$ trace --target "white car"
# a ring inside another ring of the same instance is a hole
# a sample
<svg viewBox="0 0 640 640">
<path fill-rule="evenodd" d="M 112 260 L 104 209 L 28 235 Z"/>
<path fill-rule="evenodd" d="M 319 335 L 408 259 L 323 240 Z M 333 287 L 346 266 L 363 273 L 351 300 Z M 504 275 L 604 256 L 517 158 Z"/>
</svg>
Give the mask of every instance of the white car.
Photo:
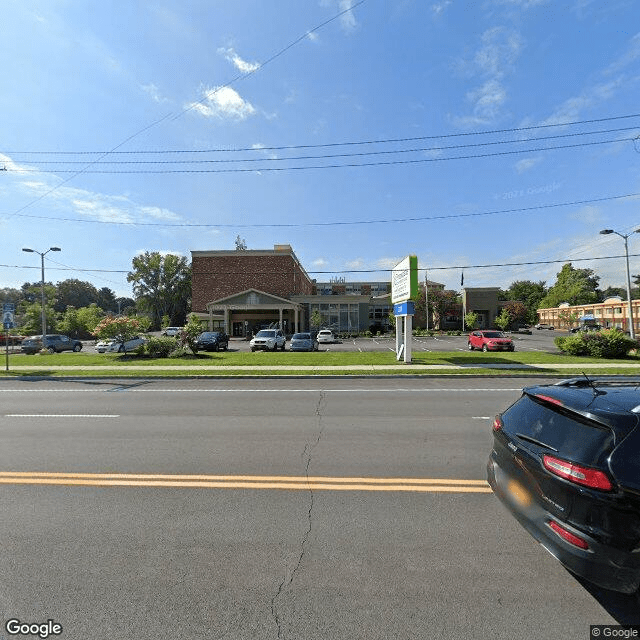
<svg viewBox="0 0 640 640">
<path fill-rule="evenodd" d="M 146 341 L 145 339 L 138 336 L 126 341 L 118 340 L 114 340 L 107 348 L 107 352 L 129 352 L 133 351 L 138 347 L 144 344 Z"/>
<path fill-rule="evenodd" d="M 183 327 L 167 327 L 163 330 L 162 335 L 165 336 L 176 336 L 180 334 L 183 330 Z"/>
<path fill-rule="evenodd" d="M 317 335 L 317 339 L 318 343 L 332 343 L 336 341 L 334 335 L 331 330 L 320 330 Z"/>
<path fill-rule="evenodd" d="M 95 346 L 98 353 L 104 353 L 108 350 L 109 346 L 115 341 L 112 339 L 105 339 L 97 342 Z"/>
<path fill-rule="evenodd" d="M 281 329 L 264 329 L 259 331 L 250 341 L 250 347 L 251 351 L 262 350 L 277 351 L 279 347 L 283 352 L 285 349 L 286 339 Z"/>
</svg>

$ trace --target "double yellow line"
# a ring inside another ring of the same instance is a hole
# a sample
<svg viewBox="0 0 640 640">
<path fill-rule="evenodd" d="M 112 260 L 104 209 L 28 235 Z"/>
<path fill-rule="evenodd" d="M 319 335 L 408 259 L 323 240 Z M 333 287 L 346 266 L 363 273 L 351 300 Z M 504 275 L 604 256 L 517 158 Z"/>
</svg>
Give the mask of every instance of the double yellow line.
<svg viewBox="0 0 640 640">
<path fill-rule="evenodd" d="M 124 474 L 60 473 L 34 472 L 0 472 L 0 484 L 76 485 L 84 486 L 191 488 L 286 490 L 370 491 L 394 491 L 440 493 L 490 493 L 491 490 L 485 480 L 477 480 L 415 478 L 386 478 L 302 476 L 200 475 Z"/>
</svg>

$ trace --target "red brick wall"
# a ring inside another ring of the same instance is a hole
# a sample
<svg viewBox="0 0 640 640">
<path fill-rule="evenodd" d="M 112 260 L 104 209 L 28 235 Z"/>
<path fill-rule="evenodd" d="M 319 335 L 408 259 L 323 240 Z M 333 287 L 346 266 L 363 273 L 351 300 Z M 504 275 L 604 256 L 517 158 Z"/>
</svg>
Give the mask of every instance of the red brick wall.
<svg viewBox="0 0 640 640">
<path fill-rule="evenodd" d="M 251 255 L 250 253 L 238 252 L 238 255 L 207 256 L 192 256 L 192 311 L 197 312 L 206 312 L 206 303 L 239 293 L 248 289 L 255 289 L 281 297 L 288 298 L 293 295 L 310 295 L 312 291 L 312 283 L 293 257 L 289 254 L 277 255 Z"/>
</svg>

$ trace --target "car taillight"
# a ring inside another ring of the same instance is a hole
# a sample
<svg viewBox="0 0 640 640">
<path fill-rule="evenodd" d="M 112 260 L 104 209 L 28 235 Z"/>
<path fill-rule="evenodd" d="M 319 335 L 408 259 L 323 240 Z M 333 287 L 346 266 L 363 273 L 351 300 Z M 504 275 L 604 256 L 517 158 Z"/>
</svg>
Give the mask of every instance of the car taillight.
<svg viewBox="0 0 640 640">
<path fill-rule="evenodd" d="M 554 404 L 559 406 L 563 406 L 561 401 L 553 397 L 541 394 L 535 394 L 535 397 L 543 401 Z"/>
<path fill-rule="evenodd" d="M 492 426 L 493 431 L 499 431 L 503 428 L 503 423 L 500 415 L 497 415 L 494 419 Z"/>
<path fill-rule="evenodd" d="M 603 472 L 599 470 L 579 465 L 548 455 L 543 455 L 543 463 L 546 469 L 555 474 L 577 484 L 604 491 L 608 491 L 612 490 L 613 486 L 607 475 Z"/>
<path fill-rule="evenodd" d="M 551 519 L 548 523 L 549 527 L 556 533 L 565 540 L 571 544 L 584 550 L 588 550 L 589 548 L 587 541 L 573 533 L 556 522 Z"/>
</svg>

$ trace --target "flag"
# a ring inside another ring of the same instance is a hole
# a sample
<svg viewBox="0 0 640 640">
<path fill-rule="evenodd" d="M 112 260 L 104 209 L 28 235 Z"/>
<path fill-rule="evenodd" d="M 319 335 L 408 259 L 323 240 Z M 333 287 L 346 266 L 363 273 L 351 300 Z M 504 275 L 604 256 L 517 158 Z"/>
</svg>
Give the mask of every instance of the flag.
<svg viewBox="0 0 640 640">
<path fill-rule="evenodd" d="M 464 286 L 464 273 L 462 270 L 461 275 L 461 280 L 460 285 L 461 287 Z"/>
</svg>

